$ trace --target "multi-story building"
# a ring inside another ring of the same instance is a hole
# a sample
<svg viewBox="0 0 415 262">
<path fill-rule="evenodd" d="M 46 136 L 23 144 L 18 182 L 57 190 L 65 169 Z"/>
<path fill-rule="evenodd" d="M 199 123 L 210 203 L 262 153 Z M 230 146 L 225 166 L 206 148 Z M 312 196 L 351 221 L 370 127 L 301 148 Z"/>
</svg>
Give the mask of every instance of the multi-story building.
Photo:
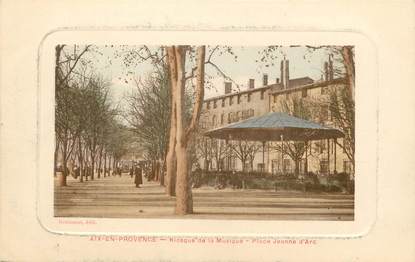
<svg viewBox="0 0 415 262">
<path fill-rule="evenodd" d="M 346 82 L 344 78 L 334 78 L 332 59 L 325 63 L 324 74 L 321 80 L 315 81 L 309 77 L 305 77 L 293 79 L 289 79 L 289 61 L 284 59 L 281 63 L 281 78 L 277 78 L 274 83 L 268 83 L 268 75 L 263 75 L 262 86 L 255 88 L 254 79 L 249 79 L 247 90 L 232 92 L 232 82 L 225 82 L 224 89 L 224 95 L 210 98 L 204 101 L 200 124 L 203 131 L 220 127 L 252 117 L 260 116 L 270 112 L 282 112 L 286 110 L 283 105 L 294 99 L 304 100 L 310 104 L 318 104 L 318 119 L 312 119 L 326 126 L 333 126 L 328 105 L 329 90 L 346 87 Z M 242 166 L 242 162 L 232 150 L 222 159 L 205 156 L 205 160 L 200 163 L 206 169 L 217 169 L 252 170 L 276 173 L 288 173 L 294 172 L 294 162 L 287 156 L 275 149 L 279 142 L 268 141 L 264 147 L 259 144 L 253 149 L 251 161 L 245 162 L 245 167 Z M 307 161 L 304 157 L 300 162 L 300 172 L 309 171 L 317 173 L 340 172 L 351 172 L 351 163 L 340 147 L 336 146 L 335 140 L 325 140 L 323 141 L 313 141 L 309 144 Z M 224 141 L 215 144 L 214 146 L 223 145 Z M 265 158 L 265 167 L 262 159 Z"/>
</svg>

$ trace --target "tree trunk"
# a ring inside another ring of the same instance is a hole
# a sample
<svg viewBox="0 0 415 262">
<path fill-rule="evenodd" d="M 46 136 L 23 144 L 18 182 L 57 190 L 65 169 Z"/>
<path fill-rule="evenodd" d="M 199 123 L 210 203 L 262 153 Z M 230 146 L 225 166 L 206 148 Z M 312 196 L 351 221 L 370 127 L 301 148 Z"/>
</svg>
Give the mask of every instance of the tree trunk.
<svg viewBox="0 0 415 262">
<path fill-rule="evenodd" d="M 299 175 L 299 161 L 300 163 L 299 159 L 297 159 L 293 162 L 295 162 L 295 168 L 294 173 L 297 178 Z"/>
<path fill-rule="evenodd" d="M 89 162 L 88 159 L 88 153 L 87 148 L 85 145 L 84 160 L 84 167 L 85 181 L 88 181 L 88 174 L 89 176 L 88 167 Z"/>
<path fill-rule="evenodd" d="M 164 174 L 165 166 L 165 159 L 164 161 L 161 159 L 159 160 L 161 164 L 160 177 L 160 185 L 163 186 L 165 185 L 165 181 L 164 183 L 165 177 L 165 172 Z"/>
<path fill-rule="evenodd" d="M 59 180 L 59 186 L 67 186 L 67 159 L 66 146 L 64 146 L 64 151 L 62 155 L 62 161 L 63 161 L 62 165 L 61 178 Z"/>
<path fill-rule="evenodd" d="M 102 153 L 103 149 L 101 146 L 98 158 L 97 174 L 97 177 L 100 178 L 101 174 L 102 157 Z"/>
<path fill-rule="evenodd" d="M 107 165 L 107 153 L 105 150 L 104 157 L 104 166 L 103 171 L 104 179 L 106 177 L 107 167 L 106 163 Z"/>
<path fill-rule="evenodd" d="M 108 158 L 108 176 L 111 176 L 111 155 L 109 155 Z"/>
<path fill-rule="evenodd" d="M 344 65 L 346 70 L 346 74 L 349 86 L 349 92 L 353 100 L 354 100 L 354 95 L 355 75 L 355 69 L 353 51 L 353 46 L 343 46 L 342 49 L 342 56 L 344 61 Z"/>
<path fill-rule="evenodd" d="M 56 177 L 57 160 L 58 157 L 59 145 L 60 144 L 58 139 L 56 137 L 55 139 L 55 143 L 56 143 L 55 147 L 54 158 L 54 176 Z"/>
<path fill-rule="evenodd" d="M 116 160 L 115 156 L 113 156 L 112 169 L 113 175 L 117 175 L 114 173 L 116 170 Z"/>
<path fill-rule="evenodd" d="M 187 147 L 187 137 L 185 136 L 184 109 L 185 74 L 185 58 L 186 54 L 185 47 L 174 47 L 168 49 L 171 74 L 173 79 L 172 84 L 172 90 L 176 112 L 176 142 L 175 149 L 177 164 L 176 187 L 176 199 L 175 214 L 182 215 L 192 213 L 192 208 L 189 204 L 191 197 L 191 190 L 189 190 L 188 156 Z"/>
<path fill-rule="evenodd" d="M 202 106 L 204 93 L 204 74 L 205 52 L 205 46 L 201 46 L 197 48 L 197 68 L 196 73 L 197 77 L 195 101 L 191 119 L 188 128 L 185 127 L 185 99 L 184 95 L 185 89 L 185 65 L 186 51 L 188 47 L 180 46 L 167 47 L 167 50 L 172 92 L 174 97 L 172 106 L 175 105 L 176 129 L 176 141 L 175 150 L 177 163 L 176 184 L 176 201 L 175 214 L 182 215 L 193 213 L 193 206 L 192 193 L 190 185 L 190 171 L 188 145 L 192 135 L 198 124 Z"/>
<path fill-rule="evenodd" d="M 179 141 L 176 145 L 177 167 L 176 192 L 176 203 L 175 214 L 182 215 L 189 214 L 193 212 L 193 208 L 190 204 L 192 197 L 189 182 L 189 174 L 188 170 L 189 166 L 188 159 L 188 153 L 184 144 Z"/>
<path fill-rule="evenodd" d="M 83 182 L 84 168 L 83 161 L 84 163 L 83 156 L 82 151 L 83 151 L 81 143 L 81 139 L 79 137 L 78 142 L 78 158 L 80 174 L 80 182 Z"/>
<path fill-rule="evenodd" d="M 91 155 L 90 153 L 91 159 L 91 180 L 94 180 L 94 175 L 95 159 L 95 155 L 92 151 L 91 149 Z"/>
<path fill-rule="evenodd" d="M 176 163 L 177 159 L 176 158 L 175 148 L 176 144 L 176 114 L 175 95 L 173 91 L 173 85 L 176 83 L 173 81 L 170 81 L 171 89 L 172 90 L 171 95 L 171 114 L 170 123 L 169 138 L 168 151 L 166 157 L 166 177 L 165 181 L 166 187 L 166 191 L 167 195 L 172 196 L 176 195 L 175 189 L 176 177 L 176 167 L 177 169 Z M 170 75 L 173 80 L 172 74 L 170 71 Z M 175 62 L 173 61 L 169 62 L 169 64 Z M 171 67 L 169 65 L 169 70 Z"/>
</svg>

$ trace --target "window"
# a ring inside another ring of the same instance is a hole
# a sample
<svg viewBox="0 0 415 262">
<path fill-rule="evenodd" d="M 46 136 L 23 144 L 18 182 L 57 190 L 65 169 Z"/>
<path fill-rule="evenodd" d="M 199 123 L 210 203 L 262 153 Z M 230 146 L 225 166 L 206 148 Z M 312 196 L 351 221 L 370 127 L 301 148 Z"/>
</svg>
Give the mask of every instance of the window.
<svg viewBox="0 0 415 262">
<path fill-rule="evenodd" d="M 236 122 L 240 120 L 241 116 L 241 111 L 237 111 L 235 115 L 235 120 Z"/>
<path fill-rule="evenodd" d="M 275 93 L 273 96 L 273 102 L 276 103 L 277 103 L 277 96 Z"/>
<path fill-rule="evenodd" d="M 328 88 L 326 87 L 321 87 L 321 95 L 326 95 L 328 92 Z"/>
<path fill-rule="evenodd" d="M 254 116 L 254 110 L 252 109 L 249 110 L 249 115 L 250 117 Z"/>
<path fill-rule="evenodd" d="M 223 97 L 222 102 L 222 107 L 225 107 L 225 99 Z"/>
<path fill-rule="evenodd" d="M 207 109 L 210 109 L 210 101 L 208 101 L 207 104 Z"/>
<path fill-rule="evenodd" d="M 231 123 L 232 112 L 231 112 L 229 113 L 228 114 L 228 121 L 226 122 Z"/>
<path fill-rule="evenodd" d="M 232 170 L 236 170 L 236 168 L 237 158 L 234 156 L 232 156 L 230 160 L 230 169 Z"/>
<path fill-rule="evenodd" d="M 215 127 L 216 123 L 216 115 L 213 115 L 212 120 L 212 126 Z"/>
<path fill-rule="evenodd" d="M 247 117 L 247 112 L 248 111 L 244 110 L 242 112 L 242 119 L 248 118 Z"/>
<path fill-rule="evenodd" d="M 223 124 L 224 122 L 224 115 L 222 112 L 221 117 L 220 123 Z"/>
<path fill-rule="evenodd" d="M 302 92 L 302 96 L 303 98 L 307 97 L 307 89 L 303 89 Z"/>
<path fill-rule="evenodd" d="M 265 91 L 261 91 L 261 94 L 260 99 L 263 100 L 264 99 L 264 95 Z"/>
<path fill-rule="evenodd" d="M 240 104 L 240 99 L 241 95 L 237 95 L 237 104 Z"/>
<path fill-rule="evenodd" d="M 248 93 L 247 96 L 247 102 L 250 102 L 251 98 L 251 93 Z"/>
<path fill-rule="evenodd" d="M 247 172 L 253 171 L 252 168 L 251 163 L 248 161 L 246 161 L 244 165 L 244 171 Z"/>
<path fill-rule="evenodd" d="M 257 170 L 260 172 L 264 172 L 265 171 L 265 167 L 264 163 L 258 163 L 257 166 Z"/>
<path fill-rule="evenodd" d="M 215 99 L 213 102 L 213 108 L 217 108 L 217 101 Z"/>
<path fill-rule="evenodd" d="M 283 172 L 286 173 L 291 173 L 291 163 L 290 159 L 284 159 L 283 162 Z"/>
<path fill-rule="evenodd" d="M 280 161 L 281 160 L 273 159 L 271 163 L 272 163 L 272 168 L 271 166 L 272 172 L 272 174 L 276 174 L 281 172 L 281 168 Z"/>
<path fill-rule="evenodd" d="M 316 142 L 317 149 L 319 150 L 317 150 L 321 155 L 326 149 L 326 144 L 324 140 L 319 140 L 321 141 Z"/>
<path fill-rule="evenodd" d="M 351 172 L 352 167 L 351 165 L 351 161 L 345 160 L 343 162 L 343 171 L 346 173 L 350 174 Z"/>
<path fill-rule="evenodd" d="M 229 99 L 229 105 L 232 105 L 233 103 L 233 96 L 230 96 Z"/>
<path fill-rule="evenodd" d="M 326 174 L 327 172 L 328 174 L 328 160 L 324 159 L 320 160 L 320 173 Z"/>
</svg>

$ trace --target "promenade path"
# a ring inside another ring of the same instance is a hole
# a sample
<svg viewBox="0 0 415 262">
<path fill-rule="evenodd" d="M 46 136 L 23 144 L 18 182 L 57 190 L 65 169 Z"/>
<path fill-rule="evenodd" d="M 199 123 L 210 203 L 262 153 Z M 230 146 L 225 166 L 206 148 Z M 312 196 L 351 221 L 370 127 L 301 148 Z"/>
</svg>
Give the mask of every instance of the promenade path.
<svg viewBox="0 0 415 262">
<path fill-rule="evenodd" d="M 218 190 L 211 187 L 204 187 L 193 190 L 194 206 L 194 214 L 184 216 L 184 218 L 210 219 L 244 219 L 279 220 L 354 220 L 354 196 L 345 194 L 311 193 L 304 193 L 300 192 L 245 189 L 228 189 Z M 121 177 L 115 176 L 91 180 L 82 183 L 68 176 L 68 187 L 56 187 L 57 182 L 55 177 L 54 211 L 56 217 L 84 217 L 107 218 L 183 218 L 173 215 L 175 198 L 164 195 L 164 188 L 154 182 L 145 181 L 141 188 L 136 188 L 131 177 L 124 173 Z"/>
</svg>

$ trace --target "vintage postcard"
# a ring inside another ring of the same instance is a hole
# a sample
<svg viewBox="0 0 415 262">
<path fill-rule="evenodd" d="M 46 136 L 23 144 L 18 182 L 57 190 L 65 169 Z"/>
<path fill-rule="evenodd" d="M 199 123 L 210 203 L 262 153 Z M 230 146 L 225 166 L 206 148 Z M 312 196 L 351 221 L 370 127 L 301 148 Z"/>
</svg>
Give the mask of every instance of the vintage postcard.
<svg viewBox="0 0 415 262">
<path fill-rule="evenodd" d="M 2 0 L 0 8 L 0 261 L 345 261 L 414 261 L 415 222 L 414 187 L 414 105 L 415 45 L 413 1 L 287 1 L 152 1 Z"/>
<path fill-rule="evenodd" d="M 40 121 L 43 136 L 39 190 L 40 220 L 49 231 L 65 233 L 99 232 L 113 233 L 107 225 L 117 222 L 117 231 L 140 233 L 150 233 L 247 235 L 264 234 L 272 236 L 305 234 L 352 236 L 364 234 L 373 222 L 375 209 L 367 200 L 374 199 L 376 140 L 363 130 L 375 130 L 376 122 L 367 121 L 376 111 L 376 104 L 371 111 L 361 111 L 363 103 L 375 103 L 375 86 L 364 82 L 358 75 L 368 75 L 366 64 L 375 62 L 368 40 L 360 35 L 351 33 L 231 33 L 222 39 L 218 33 L 184 32 L 114 32 L 113 37 L 102 39 L 106 32 L 58 31 L 46 37 L 40 49 L 40 81 L 42 117 Z M 359 147 L 359 141 L 373 142 L 373 149 Z M 247 230 L 246 224 L 255 221 L 257 228 Z M 136 41 L 134 35 L 146 40 Z M 358 85 L 366 85 L 362 92 Z M 150 226 L 156 220 L 158 227 Z"/>
</svg>

